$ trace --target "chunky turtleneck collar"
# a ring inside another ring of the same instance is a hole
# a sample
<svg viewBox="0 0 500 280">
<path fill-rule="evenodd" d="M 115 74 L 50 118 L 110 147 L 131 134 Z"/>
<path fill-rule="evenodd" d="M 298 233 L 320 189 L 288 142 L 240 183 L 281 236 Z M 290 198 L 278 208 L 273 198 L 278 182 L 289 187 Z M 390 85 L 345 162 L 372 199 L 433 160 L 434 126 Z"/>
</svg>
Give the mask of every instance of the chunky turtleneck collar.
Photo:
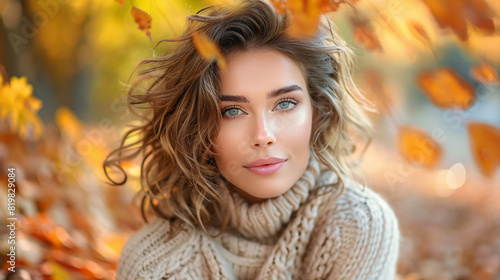
<svg viewBox="0 0 500 280">
<path fill-rule="evenodd" d="M 234 192 L 235 205 L 231 205 L 231 212 L 232 218 L 229 227 L 247 238 L 255 240 L 274 239 L 280 231 L 289 222 L 292 215 L 307 199 L 311 190 L 316 187 L 318 178 L 320 173 L 320 162 L 311 154 L 308 165 L 304 173 L 299 179 L 288 191 L 281 195 L 258 203 L 252 203 L 243 198 L 240 194 Z M 240 224 L 237 224 L 238 220 Z"/>
</svg>

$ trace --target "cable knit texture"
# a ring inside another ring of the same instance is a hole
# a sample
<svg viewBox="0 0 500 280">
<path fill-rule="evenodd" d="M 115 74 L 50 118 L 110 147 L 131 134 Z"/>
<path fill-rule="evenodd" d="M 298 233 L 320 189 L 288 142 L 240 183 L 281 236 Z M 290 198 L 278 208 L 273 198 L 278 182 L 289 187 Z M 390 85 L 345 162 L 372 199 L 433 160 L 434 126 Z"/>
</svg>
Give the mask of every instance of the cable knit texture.
<svg viewBox="0 0 500 280">
<path fill-rule="evenodd" d="M 128 240 L 123 249 L 117 266 L 117 279 L 302 279 L 368 279 L 393 280 L 395 276 L 399 247 L 400 234 L 397 219 L 393 211 L 381 197 L 370 189 L 350 180 L 345 181 L 345 190 L 337 200 L 320 216 L 320 207 L 326 203 L 340 191 L 341 186 L 335 173 L 321 167 L 318 161 L 311 157 L 306 171 L 294 186 L 284 194 L 260 203 L 250 203 L 236 193 L 236 207 L 231 209 L 231 213 L 241 217 L 239 227 L 235 219 L 231 219 L 230 229 L 216 238 L 211 238 L 199 229 L 193 229 L 185 225 L 182 231 L 169 241 L 170 222 L 156 217 Z M 211 235 L 218 232 L 216 228 L 207 227 Z M 313 190 L 324 196 L 310 195 Z"/>
</svg>

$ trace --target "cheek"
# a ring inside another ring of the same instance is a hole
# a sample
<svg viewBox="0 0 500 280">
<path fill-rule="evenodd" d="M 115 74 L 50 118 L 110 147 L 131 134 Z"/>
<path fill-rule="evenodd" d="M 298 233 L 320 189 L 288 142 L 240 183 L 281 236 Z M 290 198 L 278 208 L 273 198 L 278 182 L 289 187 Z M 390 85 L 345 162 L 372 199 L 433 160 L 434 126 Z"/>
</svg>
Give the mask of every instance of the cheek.
<svg viewBox="0 0 500 280">
<path fill-rule="evenodd" d="M 216 162 L 218 169 L 225 174 L 228 175 L 236 172 L 237 168 L 239 164 L 237 160 L 242 152 L 241 153 L 243 141 L 241 141 L 241 132 L 237 130 L 232 129 L 223 125 L 218 135 L 215 140 L 215 147 L 213 147 L 213 150 L 216 154 L 214 158 Z"/>
<path fill-rule="evenodd" d="M 310 136 L 312 128 L 312 115 L 311 111 L 307 110 L 302 110 L 281 119 L 278 123 L 276 131 L 277 131 L 276 135 L 281 141 L 289 143 L 294 143 L 294 146 L 300 147 L 309 144 Z"/>
</svg>

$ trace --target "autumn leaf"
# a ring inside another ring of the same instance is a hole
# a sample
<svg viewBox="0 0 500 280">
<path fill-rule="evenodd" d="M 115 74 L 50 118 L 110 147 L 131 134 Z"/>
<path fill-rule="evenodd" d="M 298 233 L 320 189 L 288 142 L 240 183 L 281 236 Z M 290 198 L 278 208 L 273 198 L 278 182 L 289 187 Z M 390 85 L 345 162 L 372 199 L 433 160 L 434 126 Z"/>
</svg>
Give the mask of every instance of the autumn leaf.
<svg viewBox="0 0 500 280">
<path fill-rule="evenodd" d="M 290 36 L 295 37 L 310 37 L 314 35 L 318 28 L 321 14 L 336 11 L 341 3 L 346 3 L 346 0 L 270 0 L 270 2 L 278 14 L 285 14 L 288 10 L 292 18 L 292 21 L 289 32 Z"/>
<path fill-rule="evenodd" d="M 195 46 L 199 54 L 205 59 L 210 61 L 216 59 L 218 64 L 222 69 L 226 69 L 226 62 L 218 46 L 209 38 L 205 34 L 198 32 L 194 32 L 192 35 L 192 39 Z"/>
<path fill-rule="evenodd" d="M 467 126 L 472 154 L 474 159 L 482 174 L 489 177 L 493 176 L 496 167 L 500 165 L 500 130 L 499 128 L 489 124 L 477 122 L 470 122 Z"/>
<path fill-rule="evenodd" d="M 362 45 L 369 50 L 375 50 L 382 51 L 382 47 L 379 40 L 370 24 L 368 19 L 357 16 L 351 16 L 350 21 L 354 28 L 354 40 L 358 43 Z"/>
<path fill-rule="evenodd" d="M 463 13 L 466 17 L 474 26 L 490 35 L 495 32 L 495 25 L 493 20 L 496 16 L 492 9 L 487 5 L 487 3 L 482 0 L 462 0 L 464 5 L 463 9 Z"/>
<path fill-rule="evenodd" d="M 413 164 L 420 164 L 426 167 L 431 168 L 436 166 L 442 156 L 442 151 L 440 145 L 430 136 L 424 131 L 416 127 L 405 125 L 400 127 L 398 138 L 398 147 L 403 157 Z"/>
<path fill-rule="evenodd" d="M 132 15 L 135 21 L 138 25 L 138 28 L 146 33 L 147 36 L 152 40 L 150 31 L 149 31 L 151 27 L 151 23 L 152 19 L 150 15 L 143 11 L 133 6 L 131 12 Z"/>
<path fill-rule="evenodd" d="M 123 9 L 125 6 L 125 0 L 114 0 L 119 3 L 122 7 Z"/>
<path fill-rule="evenodd" d="M 486 63 L 483 63 L 478 65 L 471 67 L 470 71 L 470 75 L 477 81 L 481 83 L 488 84 L 496 84 L 500 83 L 498 75 L 495 69 L 490 65 Z"/>
<path fill-rule="evenodd" d="M 417 75 L 417 83 L 422 91 L 433 103 L 436 106 L 443 109 L 455 109 L 453 108 L 465 109 L 469 108 L 475 101 L 475 92 L 473 87 L 452 69 L 447 67 L 443 67 L 436 70 L 424 71 Z"/>
<path fill-rule="evenodd" d="M 322 0 L 320 5 L 324 13 L 332 12 L 336 11 L 342 3 L 346 3 L 348 1 L 342 0 Z M 349 2 L 353 2 L 355 1 L 351 1 Z"/>
<path fill-rule="evenodd" d="M 430 44 L 431 42 L 430 38 L 428 34 L 420 23 L 413 21 L 408 24 L 409 26 L 410 32 L 419 40 L 425 44 Z"/>
<path fill-rule="evenodd" d="M 469 36 L 467 26 L 467 20 L 478 29 L 491 33 L 495 32 L 495 28 L 493 18 L 496 16 L 483 0 L 456 0 L 452 1 L 442 0 L 424 0 L 425 4 L 441 28 L 451 28 L 456 35 L 463 41 L 467 40 Z"/>
<path fill-rule="evenodd" d="M 41 136 L 42 132 L 43 124 L 37 114 L 37 112 L 42 108 L 42 101 L 32 95 L 33 91 L 33 86 L 27 83 L 27 77 L 12 77 L 9 83 L 7 83 L 3 86 L 0 86 L 0 118 L 5 119 L 10 116 L 11 122 L 11 130 L 18 133 L 22 139 L 27 137 L 28 129 L 32 129 L 34 138 L 37 139 Z"/>
</svg>

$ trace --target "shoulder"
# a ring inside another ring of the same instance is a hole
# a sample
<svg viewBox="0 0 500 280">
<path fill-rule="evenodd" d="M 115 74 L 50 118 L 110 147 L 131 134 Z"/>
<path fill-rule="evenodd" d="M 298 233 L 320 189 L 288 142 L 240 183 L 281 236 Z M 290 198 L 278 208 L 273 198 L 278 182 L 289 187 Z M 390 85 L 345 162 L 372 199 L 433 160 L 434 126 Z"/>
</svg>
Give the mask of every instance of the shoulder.
<svg viewBox="0 0 500 280">
<path fill-rule="evenodd" d="M 399 252 L 400 231 L 397 218 L 393 210 L 381 196 L 369 188 L 358 183 L 351 179 L 345 179 L 344 184 L 344 191 L 339 197 L 318 220 L 315 232 L 315 238 L 322 241 L 324 247 L 319 250 L 325 252 L 325 259 L 318 261 L 324 263 L 328 275 L 335 275 L 335 279 L 393 279 L 395 275 L 396 265 Z"/>
<path fill-rule="evenodd" d="M 398 227 L 398 220 L 393 210 L 381 195 L 372 190 L 369 186 L 364 186 L 350 178 L 345 178 L 343 182 L 343 192 L 334 203 L 330 204 L 325 215 L 319 218 L 327 223 L 340 222 L 347 223 L 351 222 L 362 223 L 362 225 L 367 226 L 371 224 L 375 225 L 386 224 L 390 224 L 394 227 Z M 336 183 L 332 189 L 331 198 L 339 193 L 342 187 L 342 182 L 339 182 L 337 175 L 334 172 L 328 171 L 322 171 L 318 179 L 319 185 L 327 185 Z"/>
<path fill-rule="evenodd" d="M 151 279 L 152 276 L 157 274 L 159 269 L 168 264 L 170 258 L 168 257 L 174 250 L 176 244 L 176 240 L 169 240 L 170 228 L 170 222 L 164 219 L 158 218 L 154 218 L 129 238 L 122 249 L 117 266 L 117 279 Z"/>
</svg>

